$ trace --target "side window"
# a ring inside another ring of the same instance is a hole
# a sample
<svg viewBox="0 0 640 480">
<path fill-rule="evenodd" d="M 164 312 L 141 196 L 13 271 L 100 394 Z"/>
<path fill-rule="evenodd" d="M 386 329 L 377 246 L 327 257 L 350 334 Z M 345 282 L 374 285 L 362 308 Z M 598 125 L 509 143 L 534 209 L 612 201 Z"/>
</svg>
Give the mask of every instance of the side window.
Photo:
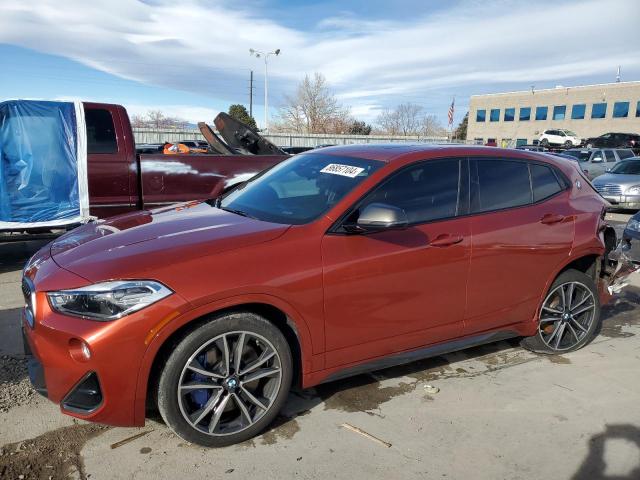
<svg viewBox="0 0 640 480">
<path fill-rule="evenodd" d="M 534 202 L 540 201 L 553 195 L 562 190 L 561 186 L 558 182 L 556 176 L 550 168 L 546 166 L 537 164 L 529 164 L 532 185 L 533 189 L 533 198 Z"/>
<path fill-rule="evenodd" d="M 532 197 L 528 166 L 526 162 L 497 159 L 476 159 L 472 168 L 472 186 L 474 191 L 473 195 L 472 210 L 475 213 L 521 206 L 531 203 Z"/>
<path fill-rule="evenodd" d="M 453 217 L 458 213 L 460 166 L 460 160 L 430 160 L 399 172 L 390 179 L 368 195 L 360 206 L 360 210 L 371 203 L 384 203 L 401 208 L 406 212 L 410 224 L 424 222 L 446 218 Z"/>
<path fill-rule="evenodd" d="M 614 162 L 616 161 L 614 152 L 612 151 L 614 150 L 605 150 L 604 153 L 605 153 L 606 161 L 609 162 Z"/>
<path fill-rule="evenodd" d="M 630 158 L 634 156 L 635 156 L 633 151 L 631 150 L 618 150 L 617 153 L 618 153 L 618 157 L 622 160 L 623 159 Z"/>
<path fill-rule="evenodd" d="M 591 162 L 594 163 L 602 163 L 604 160 L 603 156 L 602 151 L 597 151 L 595 152 L 594 152 L 591 158 Z"/>
<path fill-rule="evenodd" d="M 117 144 L 114 125 L 111 113 L 107 110 L 103 109 L 85 109 L 85 115 L 87 134 L 87 150 L 89 154 L 102 154 L 117 153 Z"/>
</svg>

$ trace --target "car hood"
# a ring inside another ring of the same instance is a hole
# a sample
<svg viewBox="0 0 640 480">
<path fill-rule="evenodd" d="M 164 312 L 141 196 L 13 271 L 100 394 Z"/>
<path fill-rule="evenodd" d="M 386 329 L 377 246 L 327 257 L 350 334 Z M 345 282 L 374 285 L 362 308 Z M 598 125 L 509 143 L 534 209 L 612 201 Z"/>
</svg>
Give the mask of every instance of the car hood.
<svg viewBox="0 0 640 480">
<path fill-rule="evenodd" d="M 246 247 L 275 239 L 284 233 L 290 226 L 255 220 L 218 209 L 205 202 L 191 202 L 157 210 L 136 212 L 88 224 L 62 236 L 51 244 L 50 251 L 53 260 L 61 267 L 92 281 L 120 278 L 130 278 L 153 270 L 155 266 L 169 262 L 173 263 Z"/>
<path fill-rule="evenodd" d="M 626 188 L 636 185 L 640 184 L 640 175 L 626 174 L 618 174 L 606 173 L 595 178 L 592 182 L 594 185 L 598 185 L 611 184 L 619 185 Z"/>
</svg>

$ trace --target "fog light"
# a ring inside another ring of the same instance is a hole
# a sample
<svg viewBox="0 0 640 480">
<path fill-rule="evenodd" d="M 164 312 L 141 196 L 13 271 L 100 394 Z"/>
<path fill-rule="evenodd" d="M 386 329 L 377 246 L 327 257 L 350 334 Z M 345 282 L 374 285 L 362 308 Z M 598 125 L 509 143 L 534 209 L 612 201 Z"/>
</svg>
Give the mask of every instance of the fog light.
<svg viewBox="0 0 640 480">
<path fill-rule="evenodd" d="M 83 340 L 75 338 L 69 339 L 69 351 L 72 358 L 77 361 L 84 362 L 88 361 L 91 357 L 91 352 L 89 347 L 87 343 Z"/>
</svg>

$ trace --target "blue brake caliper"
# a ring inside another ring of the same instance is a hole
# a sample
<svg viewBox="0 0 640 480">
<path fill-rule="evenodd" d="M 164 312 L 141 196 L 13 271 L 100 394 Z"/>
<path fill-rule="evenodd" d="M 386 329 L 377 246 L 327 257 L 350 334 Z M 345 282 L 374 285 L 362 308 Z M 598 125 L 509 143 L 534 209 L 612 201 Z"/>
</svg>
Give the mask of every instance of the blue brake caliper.
<svg viewBox="0 0 640 480">
<path fill-rule="evenodd" d="M 200 390 L 195 390 L 190 393 L 192 401 L 201 409 L 206 403 L 211 395 L 211 389 L 198 389 Z M 192 372 L 192 376 L 191 381 L 203 381 L 208 378 L 196 372 Z M 205 368 L 207 368 L 206 359 L 206 355 L 202 354 L 197 358 L 200 364 Z"/>
</svg>

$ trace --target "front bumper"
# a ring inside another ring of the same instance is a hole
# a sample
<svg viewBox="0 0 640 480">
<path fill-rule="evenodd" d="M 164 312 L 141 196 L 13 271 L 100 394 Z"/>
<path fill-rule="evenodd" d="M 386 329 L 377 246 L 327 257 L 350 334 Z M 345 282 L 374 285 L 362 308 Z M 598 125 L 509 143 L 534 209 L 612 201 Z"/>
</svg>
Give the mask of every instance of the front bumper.
<svg viewBox="0 0 640 480">
<path fill-rule="evenodd" d="M 49 258 L 38 265 L 37 271 L 26 271 L 36 291 L 35 310 L 33 325 L 29 323 L 23 309 L 22 324 L 26 352 L 31 352 L 33 358 L 29 366 L 30 379 L 37 391 L 60 406 L 63 413 L 83 419 L 116 426 L 139 426 L 145 419 L 136 419 L 135 410 L 139 371 L 148 345 L 150 332 L 169 317 L 174 318 L 187 302 L 178 295 L 174 294 L 144 309 L 123 318 L 109 322 L 102 322 L 63 315 L 51 309 L 44 290 L 52 290 L 85 286 L 88 282 L 80 277 L 70 278 L 70 273 L 60 268 L 58 275 L 53 271 L 56 267 Z M 83 343 L 88 347 L 90 354 L 89 358 L 78 355 L 78 345 Z M 49 276 L 44 278 L 43 271 Z"/>
<path fill-rule="evenodd" d="M 614 206 L 618 208 L 640 209 L 640 195 L 612 195 L 602 194 L 602 196 Z"/>
</svg>

